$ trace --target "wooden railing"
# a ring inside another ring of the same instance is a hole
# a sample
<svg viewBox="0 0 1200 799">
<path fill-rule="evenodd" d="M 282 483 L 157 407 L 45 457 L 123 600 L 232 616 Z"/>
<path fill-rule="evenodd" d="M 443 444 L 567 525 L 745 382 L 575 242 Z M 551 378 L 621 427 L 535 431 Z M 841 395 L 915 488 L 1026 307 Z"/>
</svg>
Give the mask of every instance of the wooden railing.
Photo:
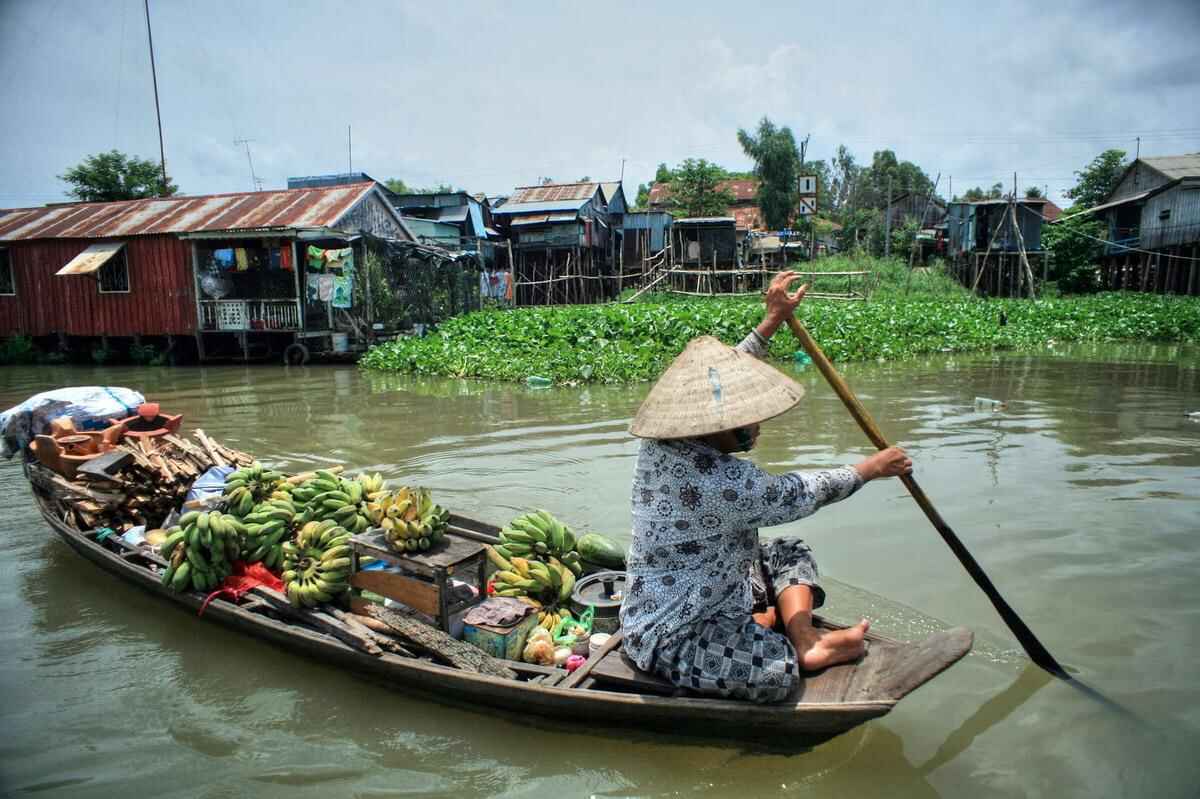
<svg viewBox="0 0 1200 799">
<path fill-rule="evenodd" d="M 245 300 L 241 299 L 200 300 L 200 322 L 202 330 L 211 331 L 292 330 L 300 329 L 300 309 L 298 299 Z"/>
</svg>

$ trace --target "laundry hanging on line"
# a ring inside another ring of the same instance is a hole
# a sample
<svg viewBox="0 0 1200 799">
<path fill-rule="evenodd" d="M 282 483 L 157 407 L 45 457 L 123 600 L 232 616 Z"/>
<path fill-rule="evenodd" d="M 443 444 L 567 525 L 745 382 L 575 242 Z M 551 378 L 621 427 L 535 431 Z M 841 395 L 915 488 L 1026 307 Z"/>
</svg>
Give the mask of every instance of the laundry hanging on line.
<svg viewBox="0 0 1200 799">
<path fill-rule="evenodd" d="M 237 271 L 247 271 L 249 268 L 249 258 L 246 249 L 240 247 L 235 249 L 235 256 L 237 267 Z"/>
<path fill-rule="evenodd" d="M 332 307 L 342 309 L 349 309 L 352 305 L 352 278 L 343 274 L 342 276 L 333 276 L 333 283 L 331 303 Z"/>
</svg>

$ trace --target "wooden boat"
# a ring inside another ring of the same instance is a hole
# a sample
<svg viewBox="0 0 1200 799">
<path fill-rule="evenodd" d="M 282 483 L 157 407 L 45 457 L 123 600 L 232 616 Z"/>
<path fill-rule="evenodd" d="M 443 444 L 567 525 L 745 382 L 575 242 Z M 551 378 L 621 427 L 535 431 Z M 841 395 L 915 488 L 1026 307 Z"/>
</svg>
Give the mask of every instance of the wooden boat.
<svg viewBox="0 0 1200 799">
<path fill-rule="evenodd" d="M 870 651 L 857 663 L 833 667 L 806 678 L 795 701 L 765 705 L 701 697 L 675 688 L 667 682 L 637 670 L 620 651 L 618 634 L 609 643 L 619 645 L 594 657 L 570 675 L 560 669 L 502 660 L 516 678 L 502 678 L 443 665 L 430 657 L 384 651 L 361 640 L 362 629 L 326 613 L 293 609 L 280 594 L 261 589 L 236 601 L 218 596 L 204 607 L 201 620 L 221 624 L 344 669 L 384 679 L 386 684 L 473 707 L 540 715 L 552 721 L 586 722 L 587 727 L 633 727 L 708 738 L 762 740 L 797 748 L 814 745 L 890 712 L 899 700 L 962 658 L 971 648 L 973 637 L 969 629 L 957 628 L 938 633 L 915 645 L 869 633 Z M 100 540 L 96 533 L 80 531 L 59 516 L 37 482 L 30 483 L 44 519 L 70 547 L 91 562 L 178 607 L 199 612 L 207 597 L 199 591 L 173 593 L 161 585 L 157 569 L 164 563 L 153 548 L 134 546 L 113 535 Z M 499 528 L 453 515 L 449 535 L 494 542 Z M 26 469 L 44 468 L 28 463 Z"/>
</svg>

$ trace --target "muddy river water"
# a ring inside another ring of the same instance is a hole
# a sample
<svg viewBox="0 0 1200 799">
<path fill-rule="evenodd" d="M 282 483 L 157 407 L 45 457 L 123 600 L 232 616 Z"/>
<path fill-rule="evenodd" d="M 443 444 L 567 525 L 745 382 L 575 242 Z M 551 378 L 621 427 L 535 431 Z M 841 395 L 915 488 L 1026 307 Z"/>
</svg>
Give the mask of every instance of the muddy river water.
<svg viewBox="0 0 1200 799">
<path fill-rule="evenodd" d="M 894 364 L 853 365 L 844 371 L 889 438 L 910 448 L 923 487 L 1018 611 L 1059 660 L 1138 717 L 1120 715 L 1030 666 L 995 613 L 897 482 L 874 483 L 846 502 L 766 534 L 803 535 L 830 581 L 830 615 L 871 617 L 882 631 L 914 638 L 946 624 L 975 629 L 976 649 L 967 659 L 904 701 L 889 715 L 808 752 L 595 728 L 590 718 L 537 727 L 517 705 L 502 713 L 447 706 L 355 678 L 185 615 L 90 565 L 57 540 L 37 516 L 16 462 L 0 466 L 0 794 L 67 796 L 514 796 L 830 796 L 1196 796 L 1200 782 L 1200 419 L 1200 349 L 1108 345 L 1064 348 L 1031 354 L 945 356 Z M 59 385 L 99 383 L 135 387 L 206 431 L 287 470 L 341 462 L 432 488 L 440 502 L 464 514 L 500 523 L 529 505 L 550 509 L 580 530 L 598 530 L 628 541 L 630 479 L 638 444 L 625 430 L 648 386 L 533 389 L 517 385 L 362 374 L 353 367 L 11 368 L 0 369 L 0 408 Z M 765 426 L 754 460 L 773 471 L 854 462 L 869 451 L 864 438 L 814 370 L 797 374 L 809 393 L 799 408 Z M 977 408 L 976 396 L 1007 401 L 1001 412 Z"/>
</svg>

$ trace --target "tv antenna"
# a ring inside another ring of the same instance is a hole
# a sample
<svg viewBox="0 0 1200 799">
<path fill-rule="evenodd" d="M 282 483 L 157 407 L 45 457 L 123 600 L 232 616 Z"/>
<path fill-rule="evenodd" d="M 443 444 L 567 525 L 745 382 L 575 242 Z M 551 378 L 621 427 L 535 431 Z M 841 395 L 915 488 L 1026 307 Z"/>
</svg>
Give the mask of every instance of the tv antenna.
<svg viewBox="0 0 1200 799">
<path fill-rule="evenodd" d="M 261 191 L 263 186 L 263 181 L 256 176 L 252 160 L 249 144 L 254 140 L 242 138 L 234 140 L 235 146 L 244 146 L 249 166 L 252 183 L 252 190 L 257 191 Z"/>
</svg>

